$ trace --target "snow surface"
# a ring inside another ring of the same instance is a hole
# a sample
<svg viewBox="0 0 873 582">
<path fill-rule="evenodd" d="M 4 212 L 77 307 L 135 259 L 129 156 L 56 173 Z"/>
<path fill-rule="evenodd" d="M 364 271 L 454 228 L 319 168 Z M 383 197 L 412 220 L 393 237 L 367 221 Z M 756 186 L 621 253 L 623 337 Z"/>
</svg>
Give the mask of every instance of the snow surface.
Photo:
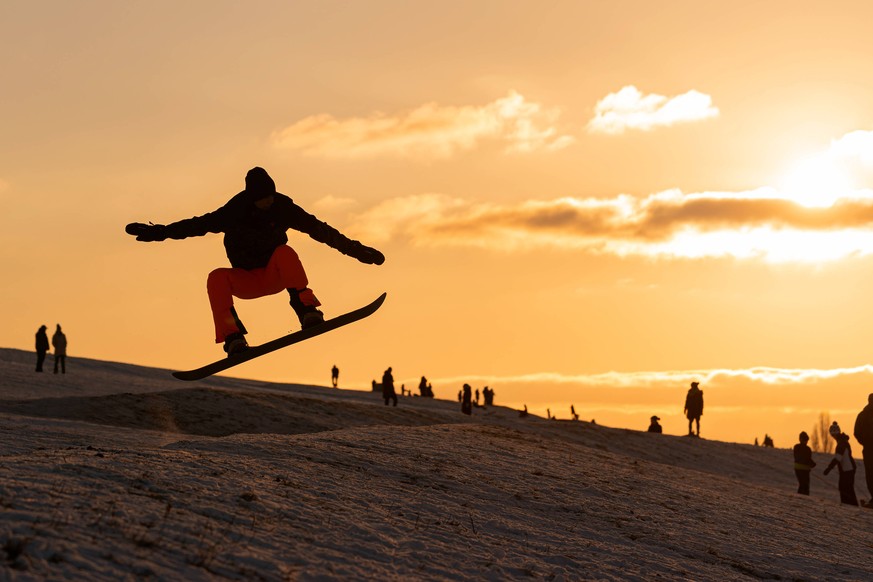
<svg viewBox="0 0 873 582">
<path fill-rule="evenodd" d="M 797 495 L 791 451 L 615 429 L 584 422 L 551 421 L 497 406 L 463 416 L 456 402 L 406 397 L 397 408 L 383 406 L 378 394 L 216 377 L 196 384 L 181 383 L 162 370 L 92 360 L 69 359 L 67 375 L 33 373 L 35 354 L 0 348 L 0 580 L 509 580 L 873 580 L 873 510 L 840 505 L 835 476 L 821 477 L 828 457 L 817 455 L 811 497 Z M 855 483 L 859 497 L 867 498 L 860 469 Z"/>
</svg>

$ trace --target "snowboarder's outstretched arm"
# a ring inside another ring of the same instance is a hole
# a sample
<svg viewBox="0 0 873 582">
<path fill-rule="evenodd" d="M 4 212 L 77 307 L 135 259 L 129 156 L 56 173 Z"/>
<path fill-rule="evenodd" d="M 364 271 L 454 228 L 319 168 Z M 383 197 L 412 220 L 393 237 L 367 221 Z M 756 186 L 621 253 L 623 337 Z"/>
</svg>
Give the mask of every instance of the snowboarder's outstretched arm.
<svg viewBox="0 0 873 582">
<path fill-rule="evenodd" d="M 125 229 L 126 233 L 135 236 L 137 241 L 148 242 L 160 242 L 168 238 L 177 240 L 197 236 L 202 236 L 208 233 L 219 233 L 223 231 L 225 224 L 224 215 L 226 211 L 224 207 L 216 211 L 200 216 L 182 220 L 166 225 L 159 224 L 129 223 Z"/>
<path fill-rule="evenodd" d="M 279 212 L 288 227 L 307 234 L 313 239 L 339 251 L 343 254 L 358 259 L 361 263 L 380 265 L 384 263 L 385 258 L 383 254 L 375 248 L 369 247 L 356 240 L 350 239 L 328 224 L 309 214 L 288 198 L 285 198 L 281 204 Z"/>
</svg>

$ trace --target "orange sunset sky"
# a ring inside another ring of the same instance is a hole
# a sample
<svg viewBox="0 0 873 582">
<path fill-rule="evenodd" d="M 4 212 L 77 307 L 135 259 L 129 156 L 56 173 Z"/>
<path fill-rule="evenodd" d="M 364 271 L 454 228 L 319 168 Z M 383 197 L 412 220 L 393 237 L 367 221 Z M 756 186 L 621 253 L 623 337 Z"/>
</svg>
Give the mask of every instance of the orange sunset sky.
<svg viewBox="0 0 873 582">
<path fill-rule="evenodd" d="M 220 236 L 145 244 L 123 234 L 128 221 L 166 223 L 215 210 L 241 189 L 247 169 L 262 165 L 295 202 L 345 233 L 386 253 L 383 267 L 363 265 L 298 233 L 288 232 L 328 317 L 359 307 L 387 290 L 389 299 L 376 315 L 360 323 L 234 369 L 232 376 L 327 385 L 332 364 L 341 367 L 340 386 L 364 389 L 389 366 L 408 388 L 426 374 L 440 398 L 453 398 L 464 382 L 496 389 L 496 402 L 568 418 L 571 402 L 584 420 L 641 430 L 656 413 L 669 434 L 685 432 L 682 404 L 690 380 L 699 380 L 706 396 L 702 436 L 747 442 L 768 433 L 786 447 L 825 410 L 849 430 L 873 386 L 873 100 L 873 6 L 868 2 L 521 2 L 514 1 L 364 2 L 39 2 L 8 0 L 0 4 L 0 257 L 2 268 L 0 346 L 31 350 L 38 325 L 62 325 L 69 338 L 72 374 L 77 356 L 186 370 L 219 358 L 205 290 L 207 272 L 226 263 Z M 285 294 L 237 304 L 254 345 L 297 328 Z"/>
</svg>

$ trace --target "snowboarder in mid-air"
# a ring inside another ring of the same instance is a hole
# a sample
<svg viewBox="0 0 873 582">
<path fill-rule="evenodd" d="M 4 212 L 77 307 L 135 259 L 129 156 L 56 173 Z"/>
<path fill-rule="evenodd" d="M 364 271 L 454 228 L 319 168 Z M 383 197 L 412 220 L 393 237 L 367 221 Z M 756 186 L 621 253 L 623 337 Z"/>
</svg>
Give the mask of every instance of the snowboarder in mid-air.
<svg viewBox="0 0 873 582">
<path fill-rule="evenodd" d="M 249 348 L 245 338 L 247 331 L 237 315 L 232 298 L 251 299 L 288 291 L 290 302 L 304 330 L 324 322 L 324 316 L 318 308 L 321 304 L 308 286 L 309 282 L 297 253 L 288 245 L 287 230 L 292 229 L 308 234 L 312 238 L 364 263 L 382 265 L 385 256 L 377 250 L 345 236 L 329 225 L 304 211 L 287 196 L 277 192 L 274 181 L 263 168 L 255 167 L 245 176 L 245 189 L 214 212 L 165 225 L 133 223 L 127 225 L 126 232 L 140 241 L 150 242 L 201 236 L 210 233 L 225 233 L 224 244 L 231 268 L 217 268 L 208 275 L 207 290 L 214 319 L 216 344 L 224 342 L 224 349 L 230 357 L 244 352 Z"/>
</svg>

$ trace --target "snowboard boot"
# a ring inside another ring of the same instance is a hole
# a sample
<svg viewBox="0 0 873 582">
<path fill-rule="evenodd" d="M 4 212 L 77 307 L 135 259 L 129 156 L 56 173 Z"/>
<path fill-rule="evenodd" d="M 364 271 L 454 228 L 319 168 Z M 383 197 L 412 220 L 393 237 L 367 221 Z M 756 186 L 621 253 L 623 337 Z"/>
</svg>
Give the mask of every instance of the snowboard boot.
<svg viewBox="0 0 873 582">
<path fill-rule="evenodd" d="M 324 317 L 322 312 L 316 308 L 320 304 L 310 289 L 306 288 L 298 290 L 289 287 L 288 291 L 290 298 L 290 304 L 294 310 L 301 324 L 301 329 L 307 329 L 320 324 L 324 323 Z"/>
<path fill-rule="evenodd" d="M 229 335 L 225 339 L 224 346 L 224 350 L 228 355 L 229 358 L 240 354 L 250 349 L 244 336 L 240 331 Z"/>
</svg>

